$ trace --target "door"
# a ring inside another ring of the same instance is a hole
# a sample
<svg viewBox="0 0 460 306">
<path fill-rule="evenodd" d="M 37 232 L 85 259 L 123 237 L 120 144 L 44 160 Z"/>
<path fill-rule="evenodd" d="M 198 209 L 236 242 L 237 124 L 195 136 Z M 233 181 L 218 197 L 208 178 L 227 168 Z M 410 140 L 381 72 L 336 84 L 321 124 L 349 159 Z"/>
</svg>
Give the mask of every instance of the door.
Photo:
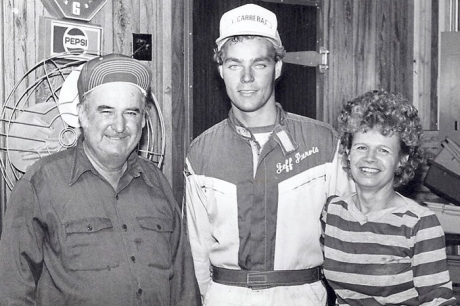
<svg viewBox="0 0 460 306">
<path fill-rule="evenodd" d="M 192 118 L 191 126 L 193 139 L 208 128 L 226 118 L 230 107 L 230 102 L 226 94 L 224 83 L 217 71 L 217 64 L 213 60 L 213 51 L 216 39 L 219 35 L 219 23 L 221 15 L 231 9 L 247 3 L 257 4 L 270 10 L 276 14 L 278 19 L 278 30 L 284 46 L 287 52 L 318 51 L 318 38 L 319 10 L 318 1 L 284 0 L 272 1 L 218 0 L 194 0 L 192 7 L 192 54 L 192 96 L 190 105 Z M 284 62 L 282 74 L 276 85 L 276 101 L 281 103 L 285 110 L 308 117 L 317 118 L 317 68 L 301 64 L 295 64 Z"/>
<path fill-rule="evenodd" d="M 458 144 L 460 144 L 460 80 L 459 76 L 460 66 L 460 32 L 441 32 L 441 39 L 440 66 L 440 74 L 439 81 L 440 85 L 439 96 L 439 107 L 438 111 L 439 115 L 439 136 L 442 140 L 447 136 L 453 140 Z"/>
</svg>

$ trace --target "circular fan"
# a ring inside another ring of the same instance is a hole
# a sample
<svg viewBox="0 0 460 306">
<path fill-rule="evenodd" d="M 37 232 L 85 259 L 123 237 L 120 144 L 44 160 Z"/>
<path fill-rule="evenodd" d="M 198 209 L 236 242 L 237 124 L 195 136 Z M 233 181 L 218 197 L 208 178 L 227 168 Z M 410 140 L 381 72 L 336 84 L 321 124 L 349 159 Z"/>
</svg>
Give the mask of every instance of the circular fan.
<svg viewBox="0 0 460 306">
<path fill-rule="evenodd" d="M 67 52 L 49 58 L 42 61 L 29 70 L 16 84 L 1 108 L 0 115 L 3 130 L 0 134 L 0 147 L 3 151 L 0 157 L 0 167 L 2 175 L 8 187 L 12 189 L 17 180 L 21 177 L 30 165 L 40 158 L 53 153 L 75 146 L 81 131 L 77 115 L 76 106 L 78 102 L 77 81 L 82 65 L 95 56 L 88 54 L 83 55 Z M 139 155 L 153 161 L 161 168 L 164 157 L 165 147 L 165 130 L 164 121 L 158 101 L 153 94 L 149 98 L 151 102 L 146 113 L 146 125 L 138 149 Z"/>
</svg>

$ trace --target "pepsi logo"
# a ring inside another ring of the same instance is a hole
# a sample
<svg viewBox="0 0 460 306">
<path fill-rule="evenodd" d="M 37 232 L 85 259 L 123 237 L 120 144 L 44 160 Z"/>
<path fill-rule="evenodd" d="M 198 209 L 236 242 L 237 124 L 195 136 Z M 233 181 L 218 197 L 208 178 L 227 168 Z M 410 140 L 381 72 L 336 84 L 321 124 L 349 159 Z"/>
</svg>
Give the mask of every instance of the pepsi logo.
<svg viewBox="0 0 460 306">
<path fill-rule="evenodd" d="M 65 32 L 63 36 L 63 45 L 66 52 L 70 52 L 74 53 L 81 54 L 87 51 L 88 49 L 88 38 L 85 32 L 80 29 L 76 28 L 68 28 Z"/>
</svg>

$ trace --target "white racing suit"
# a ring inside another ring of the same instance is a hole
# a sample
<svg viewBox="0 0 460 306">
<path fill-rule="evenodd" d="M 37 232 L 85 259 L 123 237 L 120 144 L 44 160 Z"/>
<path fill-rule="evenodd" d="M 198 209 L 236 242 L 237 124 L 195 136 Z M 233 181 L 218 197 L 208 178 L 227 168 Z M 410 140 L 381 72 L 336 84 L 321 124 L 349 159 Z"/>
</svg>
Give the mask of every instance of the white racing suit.
<svg viewBox="0 0 460 306">
<path fill-rule="evenodd" d="M 211 281 L 211 266 L 229 269 L 259 271 L 296 270 L 322 266 L 323 258 L 320 242 L 321 228 L 319 218 L 328 195 L 349 193 L 351 182 L 348 178 L 337 155 L 338 135 L 328 124 L 286 112 L 277 103 L 277 121 L 270 137 L 261 150 L 250 131 L 239 124 L 231 111 L 228 118 L 207 130 L 192 142 L 186 161 L 186 194 L 184 206 L 197 278 L 204 303 L 208 306 L 239 305 L 287 305 L 291 306 L 326 305 L 326 291 L 321 281 L 308 284 L 276 287 L 258 290 L 249 288 L 225 285 Z"/>
</svg>

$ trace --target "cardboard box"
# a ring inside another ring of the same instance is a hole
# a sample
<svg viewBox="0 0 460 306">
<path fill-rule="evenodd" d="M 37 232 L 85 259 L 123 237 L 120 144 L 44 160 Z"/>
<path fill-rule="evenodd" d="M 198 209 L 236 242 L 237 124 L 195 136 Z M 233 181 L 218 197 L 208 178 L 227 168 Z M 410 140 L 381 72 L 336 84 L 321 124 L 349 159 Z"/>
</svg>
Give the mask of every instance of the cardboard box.
<svg viewBox="0 0 460 306">
<path fill-rule="evenodd" d="M 460 234 L 460 207 L 456 206 L 452 204 L 446 204 L 431 202 L 423 202 L 427 207 L 436 214 L 438 218 L 445 233 Z"/>
<path fill-rule="evenodd" d="M 429 169 L 428 170 L 424 180 L 424 185 L 428 187 L 432 192 L 446 199 L 456 205 L 460 205 L 460 150 L 457 144 L 447 138 L 441 144 L 442 148 L 434 160 L 428 160 Z"/>
</svg>

